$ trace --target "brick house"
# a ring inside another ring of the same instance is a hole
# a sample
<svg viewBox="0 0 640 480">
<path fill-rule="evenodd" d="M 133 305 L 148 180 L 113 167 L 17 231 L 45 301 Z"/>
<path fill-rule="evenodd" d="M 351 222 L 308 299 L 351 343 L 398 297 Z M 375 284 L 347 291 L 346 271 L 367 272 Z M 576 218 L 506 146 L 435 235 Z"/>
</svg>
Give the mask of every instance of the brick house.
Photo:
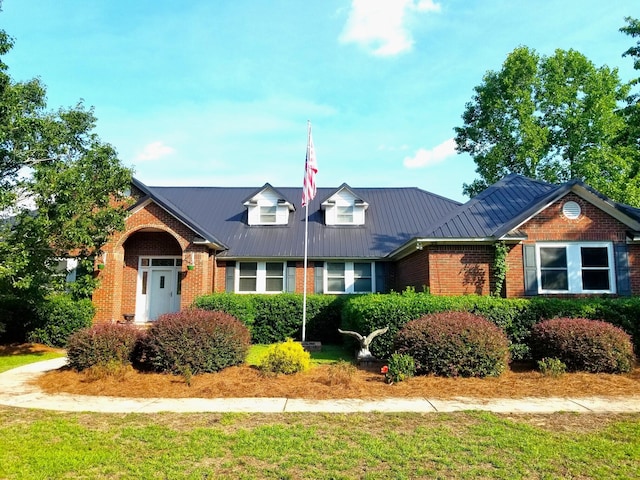
<svg viewBox="0 0 640 480">
<path fill-rule="evenodd" d="M 558 186 L 511 174 L 464 204 L 415 188 L 352 188 L 345 184 L 337 188 L 321 188 L 309 206 L 308 266 L 303 270 L 305 209 L 299 207 L 301 188 L 275 188 L 268 184 L 258 188 L 178 187 L 149 187 L 134 179 L 131 192 L 137 202 L 131 207 L 125 230 L 113 236 L 96 262 L 100 285 L 92 297 L 98 309 L 96 321 L 121 320 L 125 314 L 142 323 L 189 305 L 197 295 L 215 292 L 258 293 L 302 292 L 305 274 L 308 292 L 333 294 L 399 291 L 412 287 L 439 295 L 489 294 L 495 290 L 495 242 L 506 244 L 508 267 L 502 293 L 506 297 L 541 295 L 627 295 L 640 293 L 640 210 L 611 201 L 578 180 Z"/>
</svg>

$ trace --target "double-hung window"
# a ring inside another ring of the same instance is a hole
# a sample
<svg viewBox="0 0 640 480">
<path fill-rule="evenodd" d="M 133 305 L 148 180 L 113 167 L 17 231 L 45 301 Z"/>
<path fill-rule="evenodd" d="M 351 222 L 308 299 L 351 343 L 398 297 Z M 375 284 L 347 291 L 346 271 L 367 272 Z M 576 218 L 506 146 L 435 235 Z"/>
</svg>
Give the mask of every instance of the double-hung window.
<svg viewBox="0 0 640 480">
<path fill-rule="evenodd" d="M 285 262 L 238 262 L 237 267 L 237 280 L 236 291 L 244 293 L 277 293 L 285 291 Z"/>
<path fill-rule="evenodd" d="M 539 288 L 539 293 L 615 293 L 615 282 L 612 244 L 605 242 L 584 242 L 586 243 L 548 244 L 542 243 L 537 245 Z"/>
<path fill-rule="evenodd" d="M 334 294 L 343 293 L 372 293 L 374 286 L 373 278 L 374 264 L 370 262 L 327 262 L 325 265 L 325 292 Z"/>
<path fill-rule="evenodd" d="M 336 215 L 336 224 L 354 224 L 354 206 L 337 206 Z"/>
<path fill-rule="evenodd" d="M 277 219 L 277 206 L 260 206 L 260 218 L 259 220 L 261 224 L 275 224 Z"/>
</svg>

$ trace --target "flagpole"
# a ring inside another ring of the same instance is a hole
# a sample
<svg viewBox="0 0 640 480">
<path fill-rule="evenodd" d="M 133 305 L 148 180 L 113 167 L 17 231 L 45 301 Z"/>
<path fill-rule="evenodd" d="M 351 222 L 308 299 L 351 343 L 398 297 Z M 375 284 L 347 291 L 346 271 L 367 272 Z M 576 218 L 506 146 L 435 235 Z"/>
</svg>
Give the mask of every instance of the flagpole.
<svg viewBox="0 0 640 480">
<path fill-rule="evenodd" d="M 303 275 L 303 307 L 302 330 L 301 340 L 305 343 L 306 337 L 306 310 L 307 288 L 307 276 L 308 254 L 308 200 L 305 206 L 305 227 L 304 250 Z M 310 121 L 308 121 L 308 131 L 307 152 L 306 157 L 308 162 L 310 156 L 310 140 L 311 130 Z"/>
</svg>

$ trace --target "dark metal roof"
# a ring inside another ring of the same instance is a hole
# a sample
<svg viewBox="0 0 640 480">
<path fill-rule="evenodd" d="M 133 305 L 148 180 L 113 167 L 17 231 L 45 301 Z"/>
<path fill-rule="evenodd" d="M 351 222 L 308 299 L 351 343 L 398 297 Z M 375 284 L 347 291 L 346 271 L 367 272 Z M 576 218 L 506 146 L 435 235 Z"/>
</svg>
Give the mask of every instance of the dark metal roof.
<svg viewBox="0 0 640 480">
<path fill-rule="evenodd" d="M 309 230 L 308 255 L 310 259 L 383 258 L 410 239 L 427 230 L 461 203 L 415 188 L 348 188 L 360 198 L 366 198 L 369 206 L 365 214 L 365 226 L 325 226 L 324 213 L 320 208 L 320 199 L 325 199 L 339 189 L 333 188 L 318 188 L 317 195 L 309 204 Z M 228 248 L 219 256 L 233 258 L 267 258 L 274 257 L 297 259 L 304 257 L 304 242 L 305 208 L 298 208 L 289 214 L 289 223 L 283 226 L 248 226 L 247 221 L 247 209 L 242 203 L 261 189 L 252 187 L 150 187 L 141 184 L 141 189 L 160 205 L 188 225 L 206 240 Z M 296 206 L 300 206 L 302 187 L 276 189 L 285 199 Z"/>
<path fill-rule="evenodd" d="M 420 236 L 426 238 L 452 238 L 461 239 L 500 238 L 521 223 L 520 219 L 525 220 L 528 214 L 533 214 L 536 206 L 542 206 L 545 200 L 558 191 L 561 187 L 540 181 L 527 178 L 520 175 L 512 174 L 507 176 L 453 211 L 432 228 L 423 231 Z"/>
</svg>

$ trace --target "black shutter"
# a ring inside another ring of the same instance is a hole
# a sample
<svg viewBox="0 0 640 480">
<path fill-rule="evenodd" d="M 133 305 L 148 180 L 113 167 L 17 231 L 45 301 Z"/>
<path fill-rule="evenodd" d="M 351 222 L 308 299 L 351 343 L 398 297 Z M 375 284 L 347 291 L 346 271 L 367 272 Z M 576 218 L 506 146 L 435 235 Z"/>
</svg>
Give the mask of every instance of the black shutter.
<svg viewBox="0 0 640 480">
<path fill-rule="evenodd" d="M 294 293 L 296 288 L 296 261 L 289 261 L 286 265 L 286 292 Z"/>
<path fill-rule="evenodd" d="M 536 259 L 535 245 L 523 245 L 523 257 L 524 281 L 525 295 L 538 295 L 538 281 Z"/>
<path fill-rule="evenodd" d="M 324 262 L 315 262 L 314 271 L 314 291 L 316 294 L 320 294 L 324 293 L 323 288 L 323 282 Z"/>
<path fill-rule="evenodd" d="M 388 263 L 384 262 L 375 262 L 375 291 L 378 293 L 387 293 L 387 285 Z"/>
<path fill-rule="evenodd" d="M 616 275 L 617 291 L 618 295 L 625 296 L 631 296 L 631 290 L 630 272 L 628 254 L 628 248 L 626 244 L 622 243 L 616 243 L 614 246 L 615 274 Z"/>
<path fill-rule="evenodd" d="M 226 263 L 225 280 L 225 292 L 234 292 L 235 266 L 235 261 L 229 261 Z"/>
</svg>

